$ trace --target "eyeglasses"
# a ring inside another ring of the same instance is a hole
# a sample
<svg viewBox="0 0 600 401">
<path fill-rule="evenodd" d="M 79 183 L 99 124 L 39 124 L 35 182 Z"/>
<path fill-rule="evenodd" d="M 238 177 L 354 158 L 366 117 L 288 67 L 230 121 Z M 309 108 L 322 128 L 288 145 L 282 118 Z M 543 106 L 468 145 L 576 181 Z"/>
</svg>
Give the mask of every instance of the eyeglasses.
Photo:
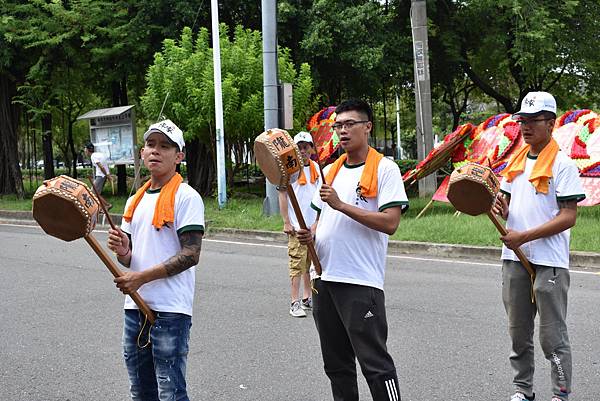
<svg viewBox="0 0 600 401">
<path fill-rule="evenodd" d="M 352 120 L 348 120 L 348 121 L 341 122 L 337 122 L 332 125 L 333 130 L 339 131 L 343 129 L 347 130 L 351 129 L 354 125 L 361 123 L 366 123 L 370 121 L 366 120 L 356 121 Z"/>
<path fill-rule="evenodd" d="M 521 120 L 516 120 L 517 123 L 521 126 L 525 126 L 530 125 L 536 122 L 538 122 L 552 120 L 552 118 L 544 118 L 542 119 Z"/>
</svg>

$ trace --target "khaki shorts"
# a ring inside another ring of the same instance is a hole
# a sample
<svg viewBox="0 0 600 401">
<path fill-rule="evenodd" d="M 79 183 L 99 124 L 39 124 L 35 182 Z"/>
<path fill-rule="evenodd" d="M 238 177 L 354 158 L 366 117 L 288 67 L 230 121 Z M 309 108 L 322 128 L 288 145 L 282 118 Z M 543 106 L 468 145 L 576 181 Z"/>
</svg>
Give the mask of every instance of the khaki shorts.
<svg viewBox="0 0 600 401">
<path fill-rule="evenodd" d="M 295 277 L 308 272 L 311 263 L 308 255 L 307 246 L 301 244 L 298 240 L 296 236 L 292 235 L 288 235 L 288 244 L 289 266 L 289 271 L 290 277 Z"/>
</svg>

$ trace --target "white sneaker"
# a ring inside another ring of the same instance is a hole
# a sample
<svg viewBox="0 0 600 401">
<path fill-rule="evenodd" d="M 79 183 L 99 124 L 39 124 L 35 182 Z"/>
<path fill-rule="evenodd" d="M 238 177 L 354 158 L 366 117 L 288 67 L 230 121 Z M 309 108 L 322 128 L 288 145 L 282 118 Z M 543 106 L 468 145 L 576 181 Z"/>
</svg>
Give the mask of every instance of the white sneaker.
<svg viewBox="0 0 600 401">
<path fill-rule="evenodd" d="M 294 317 L 307 317 L 306 312 L 302 309 L 300 305 L 300 301 L 294 301 L 291 305 L 289 314 Z"/>
<path fill-rule="evenodd" d="M 511 396 L 510 401 L 532 401 L 535 399 L 535 395 L 534 394 L 533 398 L 527 398 L 524 394 L 520 392 L 517 392 Z"/>
</svg>

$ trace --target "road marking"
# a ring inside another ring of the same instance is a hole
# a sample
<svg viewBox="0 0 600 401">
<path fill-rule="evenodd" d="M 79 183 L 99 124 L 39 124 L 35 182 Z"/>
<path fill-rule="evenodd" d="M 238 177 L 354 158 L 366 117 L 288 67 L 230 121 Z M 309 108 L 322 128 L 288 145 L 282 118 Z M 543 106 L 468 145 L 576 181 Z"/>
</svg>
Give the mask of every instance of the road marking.
<svg viewBox="0 0 600 401">
<path fill-rule="evenodd" d="M 415 260 L 424 261 L 438 262 L 447 263 L 457 263 L 457 260 L 447 259 L 428 258 L 424 257 L 419 257 L 400 255 L 387 255 L 388 258 L 401 259 Z M 478 262 L 468 261 L 459 261 L 460 264 L 473 265 L 487 266 L 496 267 L 501 267 L 501 264 L 495 263 Z"/>
<path fill-rule="evenodd" d="M 467 265 L 487 266 L 496 268 L 501 267 L 502 264 L 481 262 L 463 261 L 458 261 L 455 259 L 443 259 L 422 257 L 398 255 L 388 255 L 386 257 L 394 259 L 400 259 L 424 261 L 444 263 L 457 263 Z M 230 244 L 265 247 L 278 248 L 287 249 L 287 245 L 279 245 L 237 241 L 209 239 L 203 239 L 203 241 L 209 242 Z M 8 223 L 4 223 L 0 222 L 0 225 L 5 226 L 21 227 L 41 229 L 41 228 L 35 225 L 31 225 Z M 600 272 L 582 271 L 569 269 L 571 273 L 593 275 L 600 276 Z M 94 232 L 107 234 L 108 230 L 95 230 Z"/>
</svg>

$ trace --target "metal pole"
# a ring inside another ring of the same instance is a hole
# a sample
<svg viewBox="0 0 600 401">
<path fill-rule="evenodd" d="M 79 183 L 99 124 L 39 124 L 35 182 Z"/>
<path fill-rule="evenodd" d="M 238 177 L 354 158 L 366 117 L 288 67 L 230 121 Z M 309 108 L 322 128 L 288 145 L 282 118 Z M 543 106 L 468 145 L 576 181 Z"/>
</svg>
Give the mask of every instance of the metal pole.
<svg viewBox="0 0 600 401">
<path fill-rule="evenodd" d="M 221 86 L 221 70 L 220 47 L 219 22 L 218 13 L 218 0 L 211 0 L 212 30 L 213 54 L 214 84 L 215 96 L 215 112 L 216 140 L 218 187 L 218 200 L 219 208 L 223 208 L 227 202 L 226 181 L 225 158 L 224 142 L 223 119 L 222 91 Z"/>
<path fill-rule="evenodd" d="M 397 131 L 396 129 L 397 138 L 397 142 L 396 157 L 401 160 L 403 155 L 402 154 L 401 139 L 400 118 L 400 103 L 399 99 L 398 90 L 396 90 L 396 123 Z"/>
<path fill-rule="evenodd" d="M 278 127 L 278 80 L 277 57 L 277 32 L 276 9 L 276 0 L 261 0 L 262 18 L 263 58 L 263 77 L 264 99 L 264 123 L 265 130 Z M 266 197 L 263 203 L 263 213 L 268 216 L 271 216 L 279 213 L 278 197 L 278 192 L 275 186 L 266 181 Z"/>
<path fill-rule="evenodd" d="M 414 57 L 414 68 L 416 95 L 415 97 L 416 101 L 417 151 L 419 160 L 423 160 L 433 148 L 432 122 L 431 99 L 429 66 L 428 53 L 427 13 L 425 0 L 411 0 L 411 21 Z M 419 195 L 424 196 L 432 195 L 435 191 L 437 186 L 436 174 L 434 173 L 418 181 Z"/>
</svg>

